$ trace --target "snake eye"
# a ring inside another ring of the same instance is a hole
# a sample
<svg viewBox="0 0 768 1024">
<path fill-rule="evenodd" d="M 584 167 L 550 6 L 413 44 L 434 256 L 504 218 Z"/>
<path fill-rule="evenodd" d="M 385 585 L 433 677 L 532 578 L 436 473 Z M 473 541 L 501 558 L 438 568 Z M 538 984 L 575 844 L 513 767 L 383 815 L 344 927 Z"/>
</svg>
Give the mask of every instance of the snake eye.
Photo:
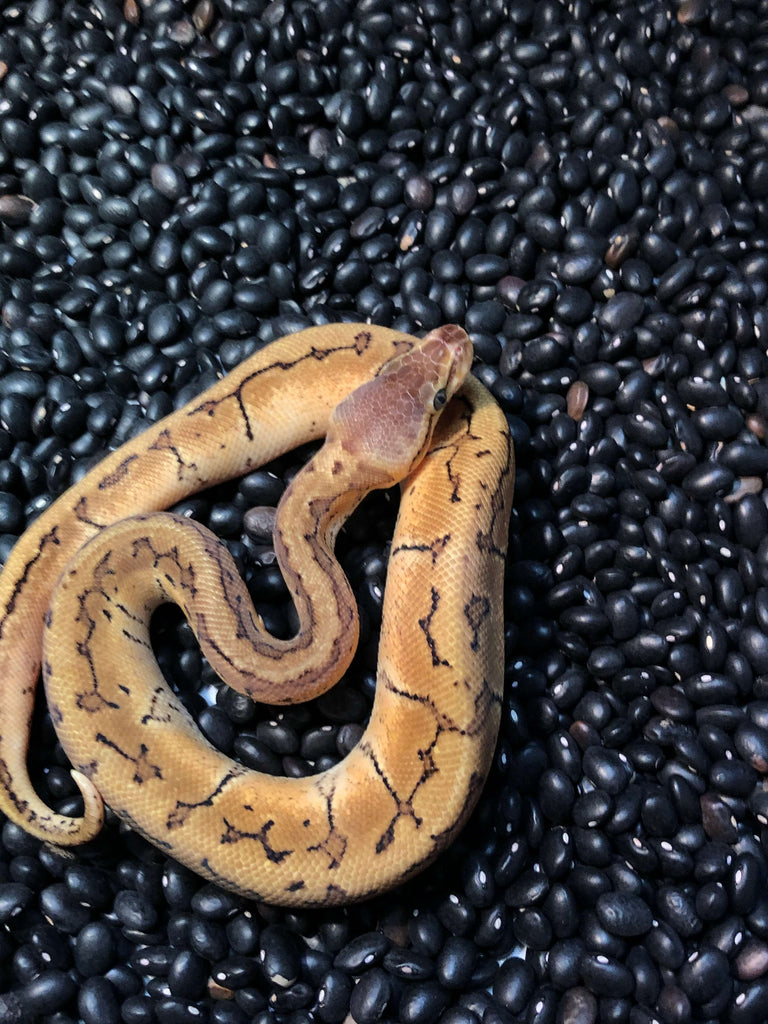
<svg viewBox="0 0 768 1024">
<path fill-rule="evenodd" d="M 445 406 L 447 399 L 446 391 L 443 387 L 435 393 L 433 400 L 433 407 L 437 412 Z"/>
</svg>

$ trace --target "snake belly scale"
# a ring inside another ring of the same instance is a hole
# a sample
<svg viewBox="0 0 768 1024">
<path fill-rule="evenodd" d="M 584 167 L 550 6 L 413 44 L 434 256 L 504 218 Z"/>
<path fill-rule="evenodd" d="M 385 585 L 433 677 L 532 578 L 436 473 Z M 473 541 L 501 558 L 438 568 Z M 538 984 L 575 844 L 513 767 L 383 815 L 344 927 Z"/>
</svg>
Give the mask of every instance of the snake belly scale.
<svg viewBox="0 0 768 1024">
<path fill-rule="evenodd" d="M 503 674 L 503 578 L 515 461 L 505 418 L 487 390 L 468 373 L 472 347 L 460 327 L 440 327 L 422 340 L 368 324 L 335 324 L 301 331 L 264 347 L 194 401 L 109 455 L 35 520 L 13 550 L 0 579 L 0 810 L 31 833 L 55 845 L 70 846 L 90 840 L 101 828 L 105 801 L 124 822 L 191 869 L 241 894 L 274 904 L 311 906 L 355 901 L 386 890 L 421 870 L 448 844 L 467 820 L 487 776 L 499 723 Z M 357 642 L 357 607 L 332 552 L 340 525 L 372 487 L 388 487 L 402 478 L 401 503 L 388 565 L 374 705 L 360 743 L 335 768 L 304 778 L 275 777 L 249 770 L 208 744 L 163 678 L 149 643 L 149 619 L 158 603 L 179 603 L 210 662 L 227 684 L 257 700 L 277 704 L 306 700 L 327 690 L 346 670 Z M 265 631 L 225 547 L 203 526 L 162 511 L 192 492 L 246 473 L 296 446 L 327 435 L 324 446 L 292 482 L 277 509 L 275 550 L 296 605 L 301 628 L 293 640 L 279 641 Z M 26 764 L 29 727 L 40 670 L 52 719 L 85 803 L 82 818 L 57 814 L 34 791 Z"/>
</svg>

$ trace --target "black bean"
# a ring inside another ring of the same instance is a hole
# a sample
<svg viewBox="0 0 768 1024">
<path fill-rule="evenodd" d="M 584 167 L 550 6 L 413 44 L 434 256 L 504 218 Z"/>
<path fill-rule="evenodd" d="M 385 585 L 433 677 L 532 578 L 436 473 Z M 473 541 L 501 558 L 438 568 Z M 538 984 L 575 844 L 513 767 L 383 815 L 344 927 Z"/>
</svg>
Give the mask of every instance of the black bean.
<svg viewBox="0 0 768 1024">
<path fill-rule="evenodd" d="M 332 969 L 326 973 L 320 982 L 318 990 L 317 1015 L 326 1024 L 339 1024 L 347 1016 L 353 985 L 352 980 L 340 970 Z"/>
<path fill-rule="evenodd" d="M 521 944 L 536 950 L 545 950 L 551 944 L 553 935 L 551 924 L 544 913 L 534 908 L 528 908 L 516 915 L 513 922 L 513 931 L 516 938 Z"/>
<path fill-rule="evenodd" d="M 452 894 L 442 900 L 438 910 L 438 916 L 440 921 L 452 934 L 461 935 L 467 932 L 474 923 L 476 913 L 473 906 L 463 896 Z"/>
<path fill-rule="evenodd" d="M 724 466 L 713 463 L 704 463 L 687 474 L 683 481 L 683 488 L 688 495 L 698 499 L 718 493 L 725 494 L 731 489 L 734 479 L 734 474 Z"/>
<path fill-rule="evenodd" d="M 764 1011 L 762 1002 L 768 995 L 768 982 L 762 979 L 748 985 L 741 987 L 732 1000 L 729 1015 L 735 1024 L 758 1024 Z"/>
<path fill-rule="evenodd" d="M 543 212 L 532 212 L 525 219 L 524 225 L 526 234 L 538 244 L 547 249 L 558 249 L 562 243 L 565 233 L 564 229 L 558 219 Z"/>
<path fill-rule="evenodd" d="M 696 952 L 689 958 L 681 970 L 679 975 L 681 987 L 692 1002 L 700 1004 L 705 1003 L 721 991 L 728 978 L 729 972 L 728 958 L 718 949 L 707 948 Z"/>
<path fill-rule="evenodd" d="M 596 903 L 596 912 L 603 926 L 612 934 L 627 937 L 641 935 L 650 929 L 652 922 L 652 914 L 646 902 L 638 896 L 629 893 L 615 892 L 600 895 Z"/>
<path fill-rule="evenodd" d="M 540 778 L 539 785 L 539 799 L 542 811 L 549 820 L 554 822 L 567 821 L 570 808 L 572 807 L 575 795 L 575 791 L 572 782 L 564 773 L 555 769 L 547 769 Z"/>
<path fill-rule="evenodd" d="M 392 997 L 392 985 L 388 974 L 380 968 L 374 968 L 366 972 L 352 991 L 349 1004 L 350 1011 L 354 1019 L 362 1024 L 372 1024 L 382 1017 Z"/>
<path fill-rule="evenodd" d="M 719 454 L 719 461 L 727 468 L 740 475 L 762 475 L 768 466 L 768 454 L 765 448 L 759 445 L 740 440 L 735 440 L 725 445 Z"/>
<path fill-rule="evenodd" d="M 631 594 L 625 591 L 617 591 L 607 596 L 605 609 L 612 636 L 618 641 L 627 640 L 636 635 L 640 624 L 640 612 L 636 601 Z"/>
<path fill-rule="evenodd" d="M 584 986 L 574 985 L 564 993 L 560 1007 L 563 1018 L 573 1022 L 573 1024 L 590 1024 L 597 1019 L 597 1001 L 594 995 Z"/>
<path fill-rule="evenodd" d="M 427 981 L 411 985 L 404 992 L 399 1004 L 399 1015 L 404 1024 L 435 1024 L 450 999 L 450 995 L 436 982 Z"/>
<path fill-rule="evenodd" d="M 621 754 L 595 746 L 591 746 L 585 751 L 583 764 L 585 773 L 595 785 L 604 790 L 611 795 L 616 795 L 624 789 L 630 779 L 631 769 L 626 758 Z"/>
<path fill-rule="evenodd" d="M 437 960 L 436 968 L 438 981 L 448 989 L 461 989 L 466 987 L 472 975 L 476 960 L 477 952 L 475 945 L 471 940 L 457 936 L 449 936 Z"/>
<path fill-rule="evenodd" d="M 23 1011 L 30 1015 L 52 1014 L 67 1004 L 72 998 L 76 991 L 76 984 L 68 974 L 59 970 L 46 970 L 22 989 L 19 997 Z"/>
<path fill-rule="evenodd" d="M 383 963 L 387 971 L 396 977 L 408 980 L 414 980 L 432 977 L 435 971 L 435 966 L 433 960 L 425 954 L 399 947 L 392 947 L 384 958 Z"/>
<path fill-rule="evenodd" d="M 475 284 L 494 284 L 505 274 L 508 268 L 507 260 L 502 257 L 491 254 L 469 255 L 465 262 L 465 272 L 469 280 Z"/>
<path fill-rule="evenodd" d="M 756 627 L 746 626 L 739 634 L 739 645 L 741 652 L 757 673 L 764 673 L 768 668 L 768 635 Z"/>
<path fill-rule="evenodd" d="M 75 962 L 78 969 L 84 977 L 88 977 L 105 973 L 112 965 L 116 956 L 116 944 L 113 932 L 104 922 L 89 922 L 80 930 L 75 941 Z"/>
<path fill-rule="evenodd" d="M 766 945 L 762 940 L 752 939 L 746 941 L 736 958 L 735 965 L 737 977 L 741 980 L 753 980 L 761 976 L 764 972 L 764 965 L 766 953 Z"/>
<path fill-rule="evenodd" d="M 533 970 L 527 962 L 519 957 L 513 956 L 506 960 L 498 972 L 493 985 L 493 994 L 503 1007 L 513 1013 L 520 1013 L 525 1009 L 532 994 L 535 986 L 535 975 Z"/>
<path fill-rule="evenodd" d="M 382 934 L 375 932 L 369 932 L 361 935 L 339 951 L 334 960 L 334 966 L 351 973 L 356 973 L 363 965 L 380 964 L 389 946 L 389 942 Z"/>
<path fill-rule="evenodd" d="M 731 906 L 735 913 L 746 915 L 752 912 L 758 898 L 761 874 L 761 866 L 759 860 L 753 855 L 749 853 L 743 853 L 735 857 L 729 871 L 728 884 L 727 888 Z"/>
<path fill-rule="evenodd" d="M 85 1024 L 117 1024 L 121 1021 L 120 1004 L 115 989 L 106 978 L 93 977 L 86 980 L 79 989 L 77 1001 L 79 1013 Z"/>
<path fill-rule="evenodd" d="M 658 894 L 658 913 L 673 927 L 677 934 L 683 937 L 688 937 L 698 933 L 701 929 L 701 923 L 689 894 L 685 889 L 673 886 L 662 886 Z"/>
<path fill-rule="evenodd" d="M 90 916 L 88 909 L 79 902 L 63 883 L 54 883 L 43 890 L 41 894 L 41 907 L 49 919 L 65 934 L 76 934 L 87 922 Z"/>
<path fill-rule="evenodd" d="M 20 914 L 34 896 L 33 891 L 24 884 L 13 882 L 6 882 L 0 888 L 0 920 L 3 924 L 7 924 L 16 916 Z"/>
<path fill-rule="evenodd" d="M 603 954 L 586 953 L 581 956 L 579 966 L 581 974 L 590 991 L 598 995 L 617 997 L 629 995 L 634 990 L 634 980 L 630 971 L 616 960 Z"/>
<path fill-rule="evenodd" d="M 453 183 L 449 190 L 448 199 L 448 208 L 454 213 L 458 215 L 464 215 L 469 213 L 475 204 L 477 198 L 478 192 L 477 188 L 473 182 L 468 179 L 462 178 Z"/>
<path fill-rule="evenodd" d="M 768 730 L 759 725 L 746 721 L 738 726 L 734 735 L 734 743 L 741 757 L 757 771 L 764 775 L 768 770 Z"/>
<path fill-rule="evenodd" d="M 188 943 L 192 951 L 209 961 L 218 961 L 224 958 L 227 952 L 227 942 L 224 927 L 213 921 L 206 920 L 198 916 L 193 916 L 189 922 Z"/>
</svg>

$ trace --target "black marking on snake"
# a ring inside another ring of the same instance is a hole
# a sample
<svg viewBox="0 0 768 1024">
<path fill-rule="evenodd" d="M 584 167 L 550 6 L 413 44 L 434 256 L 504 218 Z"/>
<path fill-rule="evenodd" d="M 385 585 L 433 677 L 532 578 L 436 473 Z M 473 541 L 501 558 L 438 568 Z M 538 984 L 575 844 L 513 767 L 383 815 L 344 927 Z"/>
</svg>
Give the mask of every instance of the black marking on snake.
<svg viewBox="0 0 768 1024">
<path fill-rule="evenodd" d="M 106 581 L 116 575 L 110 564 L 114 553 L 110 550 L 105 553 L 95 566 L 92 575 L 95 585 L 87 588 L 77 595 L 79 610 L 74 622 L 84 624 L 86 630 L 85 637 L 75 643 L 78 655 L 84 658 L 88 665 L 92 684 L 91 691 L 83 690 L 76 694 L 77 706 L 88 713 L 95 713 L 107 708 L 118 709 L 119 705 L 105 698 L 100 691 L 98 677 L 95 667 L 93 653 L 91 647 L 93 638 L 98 626 L 98 613 L 109 622 L 113 621 L 110 606 L 120 611 L 128 620 L 144 629 L 144 635 L 136 635 L 125 627 L 121 628 L 121 634 L 131 641 L 147 649 L 151 649 L 144 622 L 121 603 L 115 603 L 105 585 Z M 103 606 L 98 606 L 93 615 L 89 609 L 89 600 L 94 597 L 103 602 Z M 126 688 L 121 683 L 120 688 L 127 693 Z"/>
<path fill-rule="evenodd" d="M 218 884 L 223 888 L 232 891 L 232 881 L 213 868 L 208 858 L 204 856 L 197 864 L 196 871 Z M 241 895 L 260 902 L 264 901 L 265 897 L 263 893 L 242 884 L 238 883 L 237 888 L 237 892 Z"/>
<path fill-rule="evenodd" d="M 88 508 L 88 495 L 81 495 L 80 497 L 72 508 L 72 512 L 78 521 L 99 531 L 103 530 L 110 523 L 104 523 L 98 522 L 92 518 Z"/>
<path fill-rule="evenodd" d="M 119 705 L 103 696 L 99 688 L 99 683 L 91 647 L 93 637 L 97 629 L 97 620 L 88 609 L 89 599 L 95 596 L 109 605 L 111 598 L 101 586 L 97 585 L 86 589 L 76 596 L 79 609 L 74 621 L 85 625 L 85 637 L 75 642 L 76 653 L 87 662 L 92 686 L 90 690 L 81 690 L 75 695 L 77 707 L 91 715 L 107 708 L 118 709 Z M 108 564 L 112 552 L 108 552 L 95 567 L 93 575 L 98 584 L 104 575 L 113 574 Z"/>
<path fill-rule="evenodd" d="M 438 557 L 446 548 L 451 538 L 451 534 L 447 533 L 441 537 L 436 538 L 428 544 L 424 543 L 418 544 L 411 544 L 403 543 L 391 549 L 390 554 L 390 558 L 400 553 L 404 552 L 429 553 L 431 557 L 432 565 L 435 565 Z"/>
<path fill-rule="evenodd" d="M 448 480 L 451 486 L 451 492 L 449 500 L 452 504 L 459 503 L 463 500 L 460 492 L 462 483 L 461 474 L 454 469 L 453 462 L 460 455 L 463 445 L 470 440 L 478 440 L 478 436 L 472 433 L 471 425 L 474 408 L 466 395 L 459 393 L 453 397 L 452 405 L 461 410 L 458 418 L 464 421 L 465 425 L 463 435 L 457 440 L 449 440 L 440 444 L 435 444 L 429 452 L 427 458 L 442 458 L 445 464 Z M 445 452 L 451 452 L 446 459 Z"/>
<path fill-rule="evenodd" d="M 438 849 L 442 849 L 449 845 L 457 834 L 461 830 L 475 805 L 485 783 L 487 773 L 475 771 L 470 776 L 461 811 L 457 818 L 441 832 L 432 834 L 431 837 L 437 845 Z"/>
<path fill-rule="evenodd" d="M 146 631 L 146 620 L 133 612 L 121 602 L 115 602 L 114 606 L 124 617 L 138 626 L 143 627 Z M 135 636 L 123 628 L 122 632 L 124 636 L 150 649 L 151 645 L 148 639 Z M 112 615 L 106 610 L 102 610 L 108 621 L 112 621 Z"/>
<path fill-rule="evenodd" d="M 354 337 L 355 349 L 358 355 L 362 354 L 370 344 L 372 340 L 372 333 L 369 331 L 360 331 Z"/>
<path fill-rule="evenodd" d="M 474 696 L 472 718 L 463 725 L 441 711 L 436 701 L 426 693 L 413 693 L 398 686 L 394 682 L 387 674 L 382 672 L 378 683 L 392 693 L 403 698 L 419 704 L 429 710 L 434 717 L 437 731 L 433 741 L 420 755 L 431 756 L 440 733 L 452 733 L 463 737 L 474 738 L 486 729 L 491 708 L 495 705 L 500 709 L 502 702 L 501 695 L 490 685 L 485 677 Z M 466 683 L 467 688 L 471 689 L 470 684 Z"/>
<path fill-rule="evenodd" d="M 242 581 L 231 563 L 227 549 L 210 532 L 194 521 L 185 521 L 185 527 L 196 530 L 205 548 L 205 554 L 217 568 L 219 583 L 224 596 L 224 604 L 231 613 L 235 624 L 229 638 L 245 642 L 261 657 L 276 661 L 284 656 L 285 645 L 260 628 L 255 620 L 253 606 Z M 205 613 L 193 607 L 188 616 L 194 623 L 194 631 L 200 643 L 242 680 L 243 690 L 258 699 L 265 699 L 265 687 L 271 686 L 272 680 L 237 663 L 234 657 L 219 645 L 208 626 Z M 292 640 L 294 649 L 304 648 L 312 641 L 309 635 Z M 279 694 L 270 694 L 271 703 L 280 703 Z M 287 698 L 282 702 L 289 703 Z"/>
<path fill-rule="evenodd" d="M 205 485 L 207 481 L 199 474 L 197 464 L 193 462 L 188 462 L 184 459 L 179 450 L 173 443 L 173 434 L 171 428 L 165 428 L 159 432 L 156 439 L 148 446 L 147 451 L 167 452 L 172 455 L 176 462 L 177 479 L 181 482 L 185 482 L 185 474 L 190 472 L 195 474 L 197 484 Z"/>
<path fill-rule="evenodd" d="M 125 628 L 121 628 L 121 634 L 124 638 L 133 643 L 148 650 L 151 650 L 151 643 L 144 637 L 135 635 Z"/>
<path fill-rule="evenodd" d="M 483 677 L 482 683 L 474 698 L 474 712 L 472 721 L 467 725 L 466 730 L 467 735 L 474 736 L 486 727 L 489 715 L 494 707 L 500 712 L 503 701 L 500 693 Z"/>
<path fill-rule="evenodd" d="M 251 442 L 254 438 L 253 429 L 243 396 L 243 392 L 250 383 L 262 376 L 273 371 L 286 372 L 305 362 L 312 360 L 321 362 L 333 355 L 342 352 L 350 352 L 360 356 L 366 351 L 372 340 L 372 333 L 365 331 L 355 336 L 352 345 L 339 345 L 320 350 L 312 346 L 309 351 L 301 354 L 292 360 L 276 360 L 244 376 L 234 389 L 219 397 L 207 399 L 185 413 L 188 417 L 203 413 L 210 417 L 214 416 L 218 407 L 231 400 L 236 403 L 243 421 L 246 437 Z"/>
<path fill-rule="evenodd" d="M 445 459 L 445 466 L 449 482 L 451 486 L 451 491 L 449 501 L 453 504 L 460 503 L 462 499 L 460 495 L 461 481 L 461 474 L 453 469 L 453 460 L 460 454 L 460 445 L 455 443 L 432 449 L 432 454 L 439 451 L 444 452 L 449 449 L 453 452 L 449 457 Z"/>
<path fill-rule="evenodd" d="M 146 725 L 152 722 L 160 724 L 167 724 L 173 721 L 173 715 L 187 717 L 186 711 L 180 703 L 172 699 L 166 686 L 156 686 L 151 696 L 149 712 L 141 717 L 141 724 Z M 164 708 L 160 708 L 164 702 Z"/>
<path fill-rule="evenodd" d="M 124 458 L 113 471 L 107 474 L 97 483 L 97 490 L 106 490 L 122 482 L 129 472 L 129 468 L 132 463 L 139 459 L 139 455 L 135 453 Z"/>
<path fill-rule="evenodd" d="M 197 593 L 195 568 L 191 561 L 187 565 L 182 564 L 178 547 L 174 545 L 164 551 L 158 550 L 154 545 L 151 537 L 146 535 L 133 540 L 131 544 L 131 558 L 138 559 L 147 551 L 152 561 L 152 568 L 158 571 L 163 571 L 165 580 L 173 587 L 190 593 L 193 599 Z M 161 564 L 165 561 L 170 561 L 171 565 L 178 570 L 178 577 L 173 576 L 165 570 L 161 570 Z"/>
<path fill-rule="evenodd" d="M 425 617 L 418 619 L 418 624 L 425 636 L 426 641 L 430 651 L 433 667 L 443 666 L 450 667 L 450 662 L 440 657 L 437 652 L 437 646 L 436 641 L 431 632 L 432 620 L 438 608 L 440 600 L 440 595 L 438 591 L 435 587 L 431 587 L 431 605 L 428 613 Z"/>
<path fill-rule="evenodd" d="M 161 768 L 157 765 L 153 764 L 148 760 L 149 749 L 144 743 L 140 743 L 138 755 L 131 755 L 117 744 L 99 731 L 95 736 L 96 742 L 111 749 L 121 757 L 134 765 L 135 770 L 133 780 L 138 786 L 153 778 L 163 779 Z"/>
<path fill-rule="evenodd" d="M 313 533 L 304 533 L 304 539 L 308 546 L 311 557 L 320 570 L 332 590 L 338 618 L 343 623 L 338 632 L 343 632 L 354 620 L 355 610 L 346 603 L 342 589 L 339 586 L 339 567 L 334 554 L 327 549 L 320 534 L 322 523 L 333 518 L 333 497 L 313 499 L 308 503 L 314 523 Z M 310 595 L 302 589 L 310 620 L 310 633 L 316 628 L 316 620 Z M 289 577 L 296 574 L 294 570 L 289 570 L 286 576 L 286 581 L 295 596 L 295 591 L 291 584 Z M 331 666 L 339 659 L 335 652 L 330 661 Z M 333 639 L 334 653 L 338 645 L 338 638 Z M 282 534 L 280 539 L 287 552 Z"/>
<path fill-rule="evenodd" d="M 267 820 L 257 832 L 244 831 L 231 824 L 224 816 L 222 820 L 226 829 L 220 836 L 220 845 L 233 844 L 247 840 L 254 841 L 260 844 L 268 861 L 278 864 L 295 851 L 289 849 L 281 850 L 275 849 L 268 840 L 268 834 L 276 822 L 272 819 Z M 244 808 L 250 810 L 252 808 Z"/>
<path fill-rule="evenodd" d="M 461 811 L 455 820 L 439 833 L 430 833 L 430 838 L 433 842 L 433 848 L 423 857 L 410 865 L 398 881 L 401 884 L 419 874 L 425 867 L 431 863 L 440 852 L 450 845 L 466 823 L 484 786 L 487 774 L 483 772 L 473 772 L 469 778 L 466 792 Z"/>
<path fill-rule="evenodd" d="M 324 905 L 338 903 L 345 901 L 350 894 L 342 887 L 332 883 L 331 883 L 326 886 L 326 894 L 324 900 L 317 905 Z"/>
<path fill-rule="evenodd" d="M 412 802 L 414 796 L 419 787 L 426 779 L 423 775 L 417 782 L 409 796 L 405 799 L 400 797 L 383 769 L 379 763 L 374 750 L 366 741 L 360 741 L 359 750 L 368 757 L 378 777 L 395 803 L 395 812 L 389 824 L 381 835 L 376 844 L 375 851 L 377 855 L 383 853 L 395 839 L 395 824 L 402 818 L 410 818 L 417 829 L 421 826 L 423 819 L 416 815 Z M 429 770 L 429 775 L 434 774 L 438 769 L 432 764 Z"/>
<path fill-rule="evenodd" d="M 0 639 L 2 639 L 6 622 L 15 610 L 17 601 L 29 579 L 30 574 L 43 555 L 45 550 L 48 545 L 60 546 L 61 542 L 58 535 L 59 525 L 52 526 L 50 531 L 41 537 L 35 554 L 25 565 L 22 573 L 17 578 L 10 596 L 5 605 L 2 617 L 0 617 Z"/>
<path fill-rule="evenodd" d="M 14 780 L 5 758 L 0 758 L 0 784 L 7 794 L 8 798 L 19 813 L 27 818 L 30 822 L 36 820 L 37 816 L 33 810 L 29 810 L 27 801 L 19 799 L 16 793 Z M 0 743 L 3 743 L 3 738 L 0 734 Z"/>
<path fill-rule="evenodd" d="M 216 566 L 221 589 L 225 596 L 224 603 L 233 616 L 235 627 L 230 636 L 237 640 L 246 641 L 259 656 L 276 660 L 284 656 L 284 645 L 258 626 L 254 618 L 254 609 L 243 583 L 235 571 L 230 567 L 229 552 L 216 538 L 197 524 L 190 521 L 189 525 L 196 529 L 204 543 L 206 554 Z M 207 626 L 205 614 L 195 609 L 196 636 L 246 682 L 245 686 L 255 693 L 259 686 L 270 683 L 263 676 L 236 663 L 232 656 L 219 646 Z M 305 646 L 310 640 L 302 638 L 301 646 Z"/>
<path fill-rule="evenodd" d="M 201 807 L 212 807 L 216 797 L 220 795 L 229 783 L 243 774 L 243 769 L 239 768 L 236 770 L 232 769 L 225 774 L 210 794 L 198 801 L 192 802 L 181 801 L 177 800 L 174 809 L 168 816 L 166 823 L 166 830 L 170 831 L 183 825 L 192 812 Z"/>
<path fill-rule="evenodd" d="M 478 595 L 473 593 L 463 609 L 465 617 L 473 634 L 473 637 L 470 643 L 470 647 L 473 651 L 477 651 L 479 647 L 479 633 L 482 626 L 491 614 L 491 603 L 489 599 L 486 595 Z"/>
<path fill-rule="evenodd" d="M 98 769 L 98 762 L 95 758 L 88 762 L 73 765 L 73 767 L 91 781 L 97 775 Z"/>
<path fill-rule="evenodd" d="M 462 727 L 449 716 L 442 712 L 433 698 L 425 693 L 414 693 L 397 686 L 387 674 L 382 672 L 379 681 L 387 690 L 396 695 L 419 704 L 426 708 L 432 713 L 439 733 L 444 732 L 449 732 L 461 735 L 473 735 L 469 727 Z M 427 750 L 431 751 L 434 747 L 434 741 Z"/>
<path fill-rule="evenodd" d="M 413 340 L 406 337 L 392 340 L 392 345 L 394 350 L 393 355 L 388 358 L 375 372 L 374 377 L 377 377 L 386 372 L 391 362 L 403 354 L 412 350 L 414 346 Z M 365 335 L 368 341 L 372 338 L 369 332 L 364 332 L 356 337 L 359 338 Z"/>
<path fill-rule="evenodd" d="M 326 815 L 328 827 L 328 835 L 317 844 L 307 847 L 307 852 L 323 852 L 329 859 L 328 870 L 336 870 L 340 865 L 346 852 L 348 839 L 338 831 L 334 818 L 332 803 L 335 792 L 335 787 L 331 789 L 330 793 L 325 793 L 318 784 L 317 788 L 326 805 Z"/>
<path fill-rule="evenodd" d="M 497 542 L 496 537 L 499 522 L 506 522 L 506 506 L 510 475 L 514 472 L 514 462 L 511 437 L 507 432 L 502 431 L 502 435 L 505 439 L 507 450 L 506 463 L 498 479 L 497 485 L 490 499 L 491 517 L 489 526 L 487 531 L 478 530 L 476 538 L 476 544 L 479 551 L 505 560 L 507 547 L 507 537 L 505 533 Z M 485 484 L 481 482 L 482 489 L 487 489 Z"/>
<path fill-rule="evenodd" d="M 55 727 L 61 724 L 64 720 L 64 716 L 59 705 L 49 699 L 47 703 L 48 710 L 52 721 Z M 44 675 L 50 675 L 50 666 L 46 664 L 44 667 Z"/>
<path fill-rule="evenodd" d="M 111 807 L 117 815 L 132 831 L 134 831 L 152 844 L 169 853 L 173 851 L 173 846 L 170 842 L 159 837 L 148 831 L 141 826 L 127 809 L 123 808 Z"/>
</svg>

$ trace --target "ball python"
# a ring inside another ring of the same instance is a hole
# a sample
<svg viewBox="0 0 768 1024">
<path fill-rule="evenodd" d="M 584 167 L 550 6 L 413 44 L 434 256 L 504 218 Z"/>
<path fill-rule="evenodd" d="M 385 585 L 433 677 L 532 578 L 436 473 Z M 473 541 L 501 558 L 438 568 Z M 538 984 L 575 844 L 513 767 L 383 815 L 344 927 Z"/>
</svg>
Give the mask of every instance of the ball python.
<svg viewBox="0 0 768 1024">
<path fill-rule="evenodd" d="M 53 503 L 22 535 L 0 577 L 0 810 L 32 834 L 60 847 L 81 844 L 99 833 L 106 804 L 129 826 L 197 873 L 247 897 L 281 905 L 313 906 L 352 902 L 384 891 L 417 873 L 448 844 L 467 820 L 487 776 L 498 728 L 503 677 L 503 574 L 514 477 L 513 451 L 505 417 L 488 391 L 469 372 L 473 353 L 466 333 L 455 325 L 438 328 L 421 340 L 384 328 L 360 324 L 335 324 L 303 330 L 265 346 L 203 394 L 112 453 Z M 389 557 L 373 708 L 360 742 L 334 768 L 305 778 L 278 777 L 250 770 L 208 744 L 161 674 L 149 641 L 149 619 L 159 603 L 176 602 L 187 617 L 207 658 L 228 686 L 273 705 L 307 700 L 327 690 L 345 672 L 357 643 L 358 619 L 354 597 L 333 552 L 338 530 L 366 493 L 402 481 L 400 508 Z M 325 443 L 285 490 L 274 523 L 274 548 L 298 612 L 300 631 L 288 642 L 267 634 L 226 548 L 202 524 L 162 511 L 193 492 L 245 473 L 325 433 Z M 33 789 L 26 763 L 30 719 L 40 673 L 53 723 L 83 798 L 83 817 L 56 814 Z"/>
</svg>

